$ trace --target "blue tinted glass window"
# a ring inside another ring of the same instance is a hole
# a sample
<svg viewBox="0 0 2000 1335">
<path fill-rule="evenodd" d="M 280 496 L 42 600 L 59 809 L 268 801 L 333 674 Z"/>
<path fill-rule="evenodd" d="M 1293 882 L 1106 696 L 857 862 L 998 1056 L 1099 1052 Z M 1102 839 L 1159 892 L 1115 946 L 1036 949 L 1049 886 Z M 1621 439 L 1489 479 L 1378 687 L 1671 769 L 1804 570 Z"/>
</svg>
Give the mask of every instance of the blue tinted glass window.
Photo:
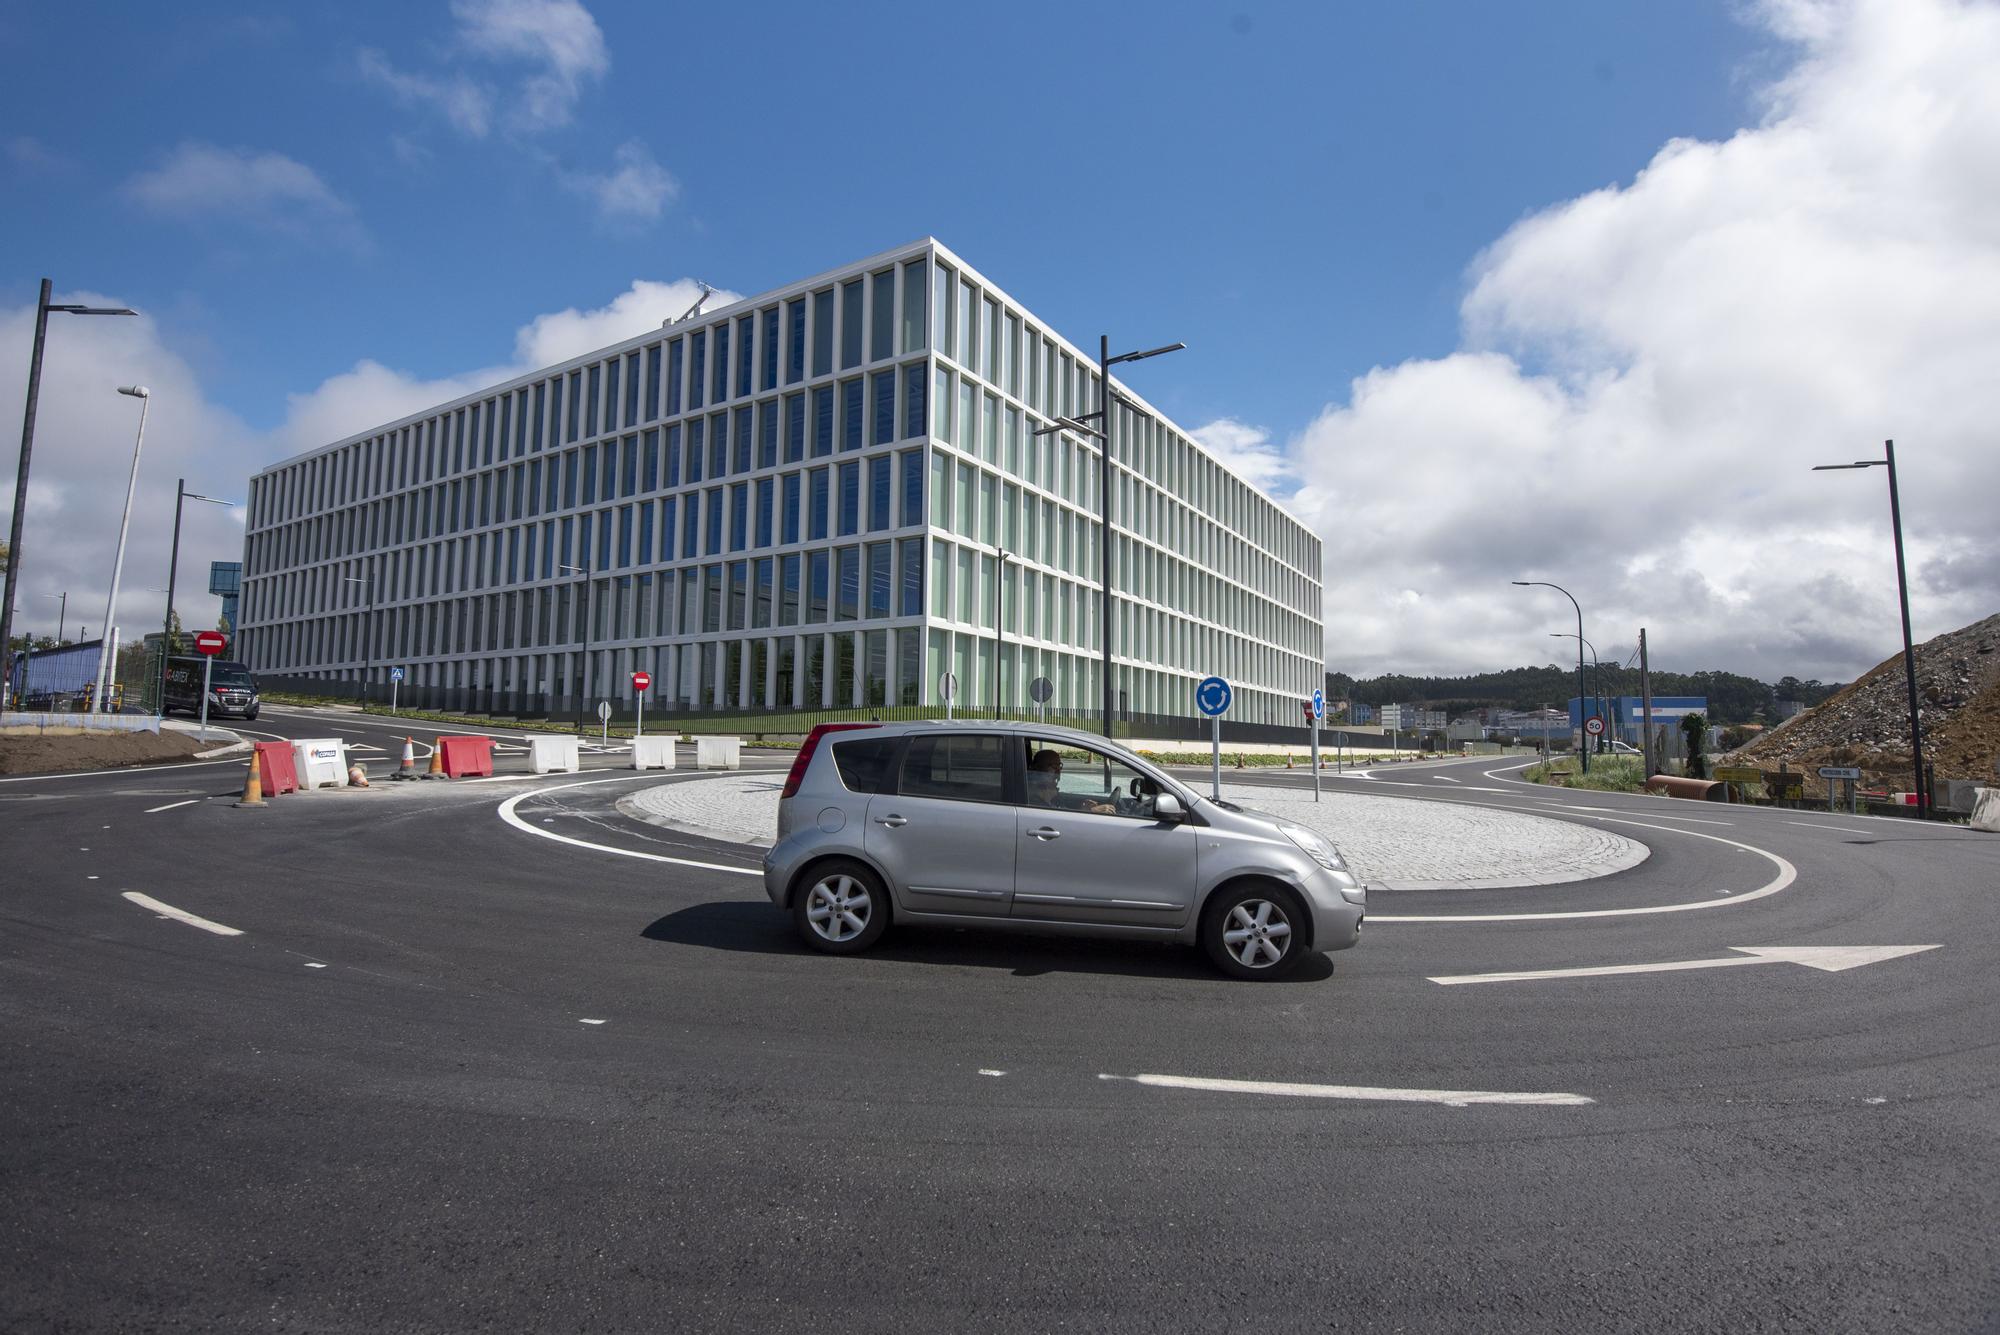
<svg viewBox="0 0 2000 1335">
<path fill-rule="evenodd" d="M 757 406 L 759 434 L 758 467 L 767 468 L 775 466 L 778 460 L 778 423 L 779 401 L 775 399 L 766 399 Z"/>
<path fill-rule="evenodd" d="M 927 433 L 927 377 L 924 363 L 919 362 L 903 368 L 904 398 L 903 438 L 921 437 Z"/>
<path fill-rule="evenodd" d="M 594 485 L 597 450 L 593 447 L 583 449 L 580 453 L 581 489 L 582 500 L 586 503 L 594 499 Z M 578 464 L 579 453 L 574 451 L 570 456 L 573 472 Z M 566 495 L 565 504 L 575 504 L 574 495 Z"/>
<path fill-rule="evenodd" d="M 892 614 L 891 602 L 892 588 L 891 561 L 891 544 L 884 542 L 870 543 L 867 549 L 867 603 L 865 615 L 870 618 L 886 617 Z"/>
<path fill-rule="evenodd" d="M 706 492 L 704 501 L 706 522 L 706 554 L 719 554 L 723 549 L 723 493 L 721 488 L 713 488 Z"/>
<path fill-rule="evenodd" d="M 734 551 L 744 551 L 748 544 L 748 486 L 739 482 L 731 488 L 731 513 L 729 550 Z"/>
<path fill-rule="evenodd" d="M 676 424 L 666 429 L 666 445 L 662 485 L 669 490 L 680 485 L 681 475 L 682 428 Z"/>
<path fill-rule="evenodd" d="M 654 504 L 646 501 L 638 506 L 639 520 L 637 558 L 638 564 L 647 565 L 654 563 Z"/>
<path fill-rule="evenodd" d="M 901 581 L 901 599 L 899 614 L 906 616 L 922 615 L 923 609 L 924 566 L 922 538 L 908 538 L 900 541 Z"/>
<path fill-rule="evenodd" d="M 842 408 L 841 447 L 843 451 L 859 449 L 864 445 L 863 431 L 864 423 L 864 386 L 860 378 L 844 382 L 841 386 Z"/>
<path fill-rule="evenodd" d="M 604 429 L 616 430 L 620 426 L 619 414 L 621 367 L 619 360 L 613 359 L 605 366 L 604 417 Z M 594 415 L 591 420 L 594 428 L 598 422 Z"/>
<path fill-rule="evenodd" d="M 619 507 L 618 514 L 617 564 L 621 567 L 628 567 L 633 564 L 633 508 L 630 504 Z"/>
<path fill-rule="evenodd" d="M 612 516 L 610 510 L 600 512 L 598 526 L 598 554 L 595 568 L 600 570 L 610 568 L 612 564 Z"/>
<path fill-rule="evenodd" d="M 750 471 L 753 467 L 752 408 L 747 404 L 734 410 L 733 423 L 734 471 L 741 473 Z"/>
<path fill-rule="evenodd" d="M 639 422 L 639 355 L 636 351 L 627 355 L 625 365 L 625 401 L 623 426 L 633 426 Z"/>
<path fill-rule="evenodd" d="M 760 348 L 761 384 L 763 390 L 774 390 L 777 385 L 779 334 L 779 308 L 773 307 L 762 312 L 762 323 Z"/>
<path fill-rule="evenodd" d="M 850 462 L 839 465 L 839 536 L 849 536 L 859 531 L 860 467 L 858 462 Z"/>
<path fill-rule="evenodd" d="M 587 379 L 588 388 L 585 399 L 582 432 L 585 437 L 596 435 L 600 431 L 599 400 L 601 368 L 595 364 L 588 368 Z"/>
<path fill-rule="evenodd" d="M 832 370 L 834 319 L 834 289 L 827 289 L 813 294 L 812 374 L 816 377 L 829 374 Z"/>
<path fill-rule="evenodd" d="M 729 379 L 730 326 L 725 323 L 713 328 L 713 373 L 712 400 L 719 403 L 728 397 Z"/>
<path fill-rule="evenodd" d="M 852 546 L 837 549 L 838 567 L 838 599 L 836 613 L 836 620 L 855 620 L 859 614 L 860 582 L 860 548 Z"/>
<path fill-rule="evenodd" d="M 873 275 L 871 299 L 871 334 L 870 361 L 884 360 L 894 355 L 893 340 L 895 317 L 895 271 L 891 269 Z"/>
<path fill-rule="evenodd" d="M 905 353 L 919 351 L 925 347 L 928 327 L 927 298 L 928 294 L 927 261 L 921 258 L 903 265 L 902 322 L 901 350 Z"/>
<path fill-rule="evenodd" d="M 745 606 L 749 583 L 749 563 L 743 561 L 731 562 L 728 568 L 729 582 L 727 600 L 727 628 L 731 630 L 744 629 Z M 731 679 L 733 695 L 734 675 Z"/>
<path fill-rule="evenodd" d="M 812 469 L 809 476 L 808 540 L 824 539 L 827 535 L 829 470 L 825 468 Z"/>
<path fill-rule="evenodd" d="M 737 358 L 736 391 L 738 397 L 749 397 L 753 391 L 753 374 L 755 367 L 753 359 L 753 338 L 755 327 L 755 316 L 743 316 L 737 322 Z"/>
<path fill-rule="evenodd" d="M 716 479 L 728 474 L 728 414 L 719 412 L 710 418 L 710 437 L 709 476 Z"/>
<path fill-rule="evenodd" d="M 654 420 L 659 414 L 659 387 L 661 376 L 662 346 L 655 344 L 648 348 L 646 354 L 646 377 L 643 399 L 645 420 Z"/>
<path fill-rule="evenodd" d="M 666 388 L 667 400 L 666 412 L 668 416 L 678 415 L 683 409 L 684 344 L 682 340 L 676 338 L 668 346 L 668 364 Z"/>
<path fill-rule="evenodd" d="M 643 463 L 641 479 L 641 491 L 648 493 L 658 490 L 659 485 L 659 430 L 655 428 L 643 432 Z"/>
<path fill-rule="evenodd" d="M 822 457 L 833 452 L 834 415 L 835 403 L 833 387 L 827 386 L 814 389 L 812 393 L 813 421 L 813 437 L 812 452 L 814 457 Z"/>
<path fill-rule="evenodd" d="M 567 413 L 565 443 L 573 443 L 578 437 L 580 406 L 582 395 L 582 376 L 580 372 L 571 372 L 568 378 L 566 401 Z"/>
<path fill-rule="evenodd" d="M 688 405 L 689 410 L 701 408 L 704 402 L 706 359 L 706 331 L 697 331 L 688 336 L 690 372 L 688 379 Z"/>
<path fill-rule="evenodd" d="M 690 493 L 684 498 L 682 506 L 681 526 L 683 531 L 682 554 L 683 559 L 699 555 L 699 544 L 698 507 L 699 493 Z"/>
<path fill-rule="evenodd" d="M 760 548 L 772 546 L 773 499 L 774 495 L 773 478 L 766 477 L 758 480 L 755 485 L 755 545 Z"/>
<path fill-rule="evenodd" d="M 887 371 L 874 374 L 871 380 L 873 406 L 870 444 L 888 444 L 895 439 L 895 372 Z"/>
<path fill-rule="evenodd" d="M 788 395 L 785 401 L 787 418 L 785 462 L 800 462 L 804 457 L 805 421 L 805 396 L 801 394 Z"/>
<path fill-rule="evenodd" d="M 535 386 L 532 412 L 530 422 L 532 449 L 539 451 L 543 444 L 543 419 L 545 414 L 547 382 L 542 382 Z"/>
<path fill-rule="evenodd" d="M 660 550 L 663 560 L 672 560 L 675 553 L 675 534 L 677 502 L 675 498 L 669 497 L 660 502 Z"/>
<path fill-rule="evenodd" d="M 869 525 L 870 531 L 881 531 L 893 527 L 892 504 L 893 495 L 892 478 L 893 458 L 887 454 L 871 458 L 868 463 L 870 500 Z"/>
<path fill-rule="evenodd" d="M 622 496 L 629 497 L 637 493 L 639 446 L 639 439 L 634 435 L 625 438 L 622 444 L 621 477 Z"/>
<path fill-rule="evenodd" d="M 827 620 L 828 604 L 828 553 L 823 550 L 809 554 L 809 578 L 807 614 L 806 619 L 808 623 L 823 623 Z"/>
<path fill-rule="evenodd" d="M 786 337 L 786 384 L 798 383 L 804 376 L 806 310 L 805 301 L 801 298 L 786 303 L 787 332 Z"/>
<path fill-rule="evenodd" d="M 790 626 L 799 624 L 801 559 L 795 554 L 780 558 L 780 601 L 778 621 L 779 626 Z"/>
<path fill-rule="evenodd" d="M 686 423 L 687 439 L 684 455 L 685 479 L 688 483 L 700 482 L 703 477 L 703 471 L 706 418 L 695 418 Z"/>
<path fill-rule="evenodd" d="M 797 473 L 784 474 L 782 485 L 781 528 L 781 540 L 785 545 L 799 542 L 799 525 L 800 479 Z"/>
<path fill-rule="evenodd" d="M 863 313 L 864 295 L 864 281 L 857 278 L 841 285 L 841 370 L 849 370 L 861 364 L 864 339 Z"/>
</svg>

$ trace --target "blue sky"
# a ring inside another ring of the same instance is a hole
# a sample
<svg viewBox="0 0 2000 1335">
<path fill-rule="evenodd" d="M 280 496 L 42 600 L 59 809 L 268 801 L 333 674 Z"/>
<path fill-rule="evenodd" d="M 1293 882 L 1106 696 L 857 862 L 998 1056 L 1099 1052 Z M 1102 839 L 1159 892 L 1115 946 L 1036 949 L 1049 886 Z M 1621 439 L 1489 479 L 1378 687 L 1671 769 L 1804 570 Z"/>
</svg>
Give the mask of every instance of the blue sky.
<svg viewBox="0 0 2000 1335">
<path fill-rule="evenodd" d="M 1766 485 L 1747 464 L 1775 425 L 1840 456 L 1912 430 L 1910 484 L 1969 506 L 1949 467 L 1974 420 L 1964 375 L 1922 387 L 1878 355 L 1907 326 L 1909 365 L 1936 368 L 1914 333 L 1937 315 L 1924 275 L 1989 262 L 1993 186 L 1952 157 L 2000 146 L 2000 113 L 1984 101 L 1997 10 L 1988 0 L 1744 0 L 1740 3 L 891 6 L 616 4 L 600 0 L 451 0 L 435 4 L 6 6 L 0 47 L 25 57 L 2 89 L 0 311 L 9 366 L 39 277 L 141 308 L 141 330 L 59 329 L 43 421 L 90 450 L 56 456 L 34 520 L 55 530 L 30 590 L 95 582 L 90 481 L 119 459 L 120 405 L 100 403 L 102 382 L 154 375 L 162 443 L 141 487 L 232 486 L 270 460 L 409 410 L 564 343 L 526 334 L 567 311 L 571 336 L 605 340 L 648 327 L 689 278 L 748 294 L 932 233 L 1078 343 L 1187 341 L 1188 352 L 1133 371 L 1136 388 L 1280 495 L 1328 537 L 1329 662 L 1347 670 L 1467 671 L 1548 657 L 1504 583 L 1516 574 L 1583 584 L 1613 644 L 1647 623 L 1668 666 L 1850 676 L 1894 647 L 1882 593 L 1861 571 L 1883 539 L 1873 493 L 1798 490 L 1799 456 Z M 1918 597 L 1920 632 L 1948 629 L 2000 600 L 1979 566 L 1979 525 L 1955 511 L 1912 542 L 1934 598 Z M 1824 548 L 1816 584 L 1779 581 L 1747 538 L 1694 529 L 1756 504 L 1760 544 L 1788 525 Z M 1814 303 L 1883 270 L 1878 243 L 1909 263 L 1907 324 L 1856 302 L 1830 316 Z M 1957 230 L 1884 238 L 1878 218 L 1958 212 Z M 1654 513 L 1664 460 L 1703 498 L 1681 513 Z M 1992 303 L 1975 283 L 1951 323 L 1985 331 Z M 225 555 L 233 539 L 218 516 L 192 539 Z M 1737 304 L 1772 283 L 1765 310 Z M 1873 97 L 1874 122 L 1842 109 Z"/>
</svg>

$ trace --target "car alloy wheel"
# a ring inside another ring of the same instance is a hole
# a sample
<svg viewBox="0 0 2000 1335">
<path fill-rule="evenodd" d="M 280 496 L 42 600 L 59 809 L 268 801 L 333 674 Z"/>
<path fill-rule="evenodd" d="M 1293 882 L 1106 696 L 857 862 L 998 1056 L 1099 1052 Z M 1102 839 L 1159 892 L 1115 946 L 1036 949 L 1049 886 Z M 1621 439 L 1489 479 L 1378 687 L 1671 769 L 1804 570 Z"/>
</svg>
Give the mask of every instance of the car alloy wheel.
<svg viewBox="0 0 2000 1335">
<path fill-rule="evenodd" d="M 1269 899 L 1253 898 L 1236 904 L 1227 916 L 1222 938 L 1225 948 L 1233 959 L 1247 969 L 1260 969 L 1274 966 L 1285 958 L 1291 944 L 1292 926 L 1282 907 Z"/>
<path fill-rule="evenodd" d="M 870 947 L 886 931 L 891 913 L 887 892 L 877 875 L 863 863 L 844 859 L 825 863 L 813 871 L 812 878 L 798 894 L 793 907 L 796 925 L 806 943 L 819 951 L 838 954 L 857 953 Z"/>
<path fill-rule="evenodd" d="M 1269 882 L 1245 884 L 1218 892 L 1204 909 L 1200 941 L 1216 967 L 1233 978 L 1256 980 L 1276 979 L 1292 972 L 1307 950 L 1302 934 L 1310 932 L 1302 904 L 1291 890 Z"/>
</svg>

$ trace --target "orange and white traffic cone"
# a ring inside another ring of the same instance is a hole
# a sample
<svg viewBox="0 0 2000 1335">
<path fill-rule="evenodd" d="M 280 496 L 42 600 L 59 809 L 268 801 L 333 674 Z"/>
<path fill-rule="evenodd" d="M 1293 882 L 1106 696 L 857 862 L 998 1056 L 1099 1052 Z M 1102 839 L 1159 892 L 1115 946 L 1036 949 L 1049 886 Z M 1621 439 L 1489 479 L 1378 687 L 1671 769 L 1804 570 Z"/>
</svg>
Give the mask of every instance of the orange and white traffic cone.
<svg viewBox="0 0 2000 1335">
<path fill-rule="evenodd" d="M 1291 755 L 1287 752 L 1285 766 L 1288 771 L 1294 768 Z"/>
<path fill-rule="evenodd" d="M 407 735 L 398 770 L 391 778 L 398 781 L 414 781 L 419 777 L 415 765 L 413 750 L 413 738 Z"/>
<path fill-rule="evenodd" d="M 267 805 L 263 797 L 261 779 L 261 756 L 253 749 L 250 765 L 241 798 L 232 805 L 239 808 L 262 808 Z"/>
<path fill-rule="evenodd" d="M 444 770 L 442 758 L 442 738 L 435 738 L 429 768 L 423 776 L 426 779 L 444 779 L 449 777 Z"/>
<path fill-rule="evenodd" d="M 348 786 L 353 787 L 366 788 L 370 786 L 364 767 L 357 761 L 350 768 L 348 775 Z"/>
</svg>

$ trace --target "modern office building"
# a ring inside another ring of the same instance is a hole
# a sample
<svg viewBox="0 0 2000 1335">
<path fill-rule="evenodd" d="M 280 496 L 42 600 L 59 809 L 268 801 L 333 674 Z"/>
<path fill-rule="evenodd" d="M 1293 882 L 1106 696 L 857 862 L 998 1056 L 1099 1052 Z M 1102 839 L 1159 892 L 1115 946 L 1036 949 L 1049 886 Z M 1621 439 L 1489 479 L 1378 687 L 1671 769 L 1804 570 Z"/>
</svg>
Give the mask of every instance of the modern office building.
<svg viewBox="0 0 2000 1335">
<path fill-rule="evenodd" d="M 388 668 L 403 668 L 402 700 L 499 712 L 562 712 L 602 698 L 629 709 L 635 669 L 653 674 L 647 707 L 706 711 L 941 706 L 940 677 L 953 674 L 959 711 L 1032 711 L 1028 686 L 1038 676 L 1053 683 L 1052 713 L 1099 712 L 1098 456 L 1088 433 L 1035 430 L 1098 407 L 1096 357 L 1067 342 L 939 243 L 928 239 L 645 334 L 289 459 L 251 479 L 238 654 L 265 677 L 359 684 L 386 697 Z M 1215 672 L 1237 687 L 1231 721 L 1292 724 L 1323 672 L 1319 539 L 1115 380 L 1111 424 L 1115 688 L 1121 714 L 1191 716 L 1193 684 Z"/>
</svg>

